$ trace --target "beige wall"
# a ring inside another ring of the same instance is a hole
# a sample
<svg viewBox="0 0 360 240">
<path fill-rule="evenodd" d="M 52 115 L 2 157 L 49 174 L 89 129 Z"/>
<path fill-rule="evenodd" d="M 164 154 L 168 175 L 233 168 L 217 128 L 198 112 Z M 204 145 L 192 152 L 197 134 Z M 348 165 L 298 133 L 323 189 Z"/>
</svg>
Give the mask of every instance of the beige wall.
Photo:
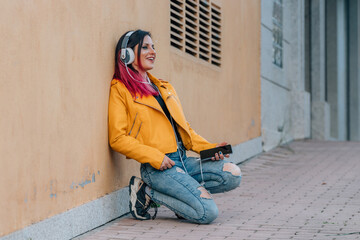
<svg viewBox="0 0 360 240">
<path fill-rule="evenodd" d="M 0 236 L 4 235 L 97 198 L 127 185 L 130 176 L 138 173 L 138 163 L 110 151 L 107 140 L 107 105 L 110 81 L 113 73 L 113 53 L 118 39 L 126 30 L 140 28 L 151 31 L 157 48 L 157 65 L 153 72 L 156 76 L 170 81 L 175 85 L 182 100 L 188 119 L 200 134 L 212 141 L 226 140 L 235 144 L 260 136 L 260 1 L 217 1 L 222 5 L 223 25 L 223 47 L 222 51 L 223 65 L 219 70 L 169 47 L 169 2 L 164 0 L 145 0 L 101 1 L 79 0 L 75 1 L 17 0 L 1 0 L 0 17 L 0 133 L 0 161 L 2 172 L 0 176 Z"/>
<path fill-rule="evenodd" d="M 185 114 L 195 130 L 210 141 L 215 142 L 225 140 L 233 144 L 237 144 L 260 136 L 261 123 L 260 118 L 260 1 L 234 1 L 220 1 L 222 9 L 222 67 L 218 68 L 197 59 L 174 48 L 170 48 L 170 78 L 175 86 L 184 106 Z"/>
</svg>

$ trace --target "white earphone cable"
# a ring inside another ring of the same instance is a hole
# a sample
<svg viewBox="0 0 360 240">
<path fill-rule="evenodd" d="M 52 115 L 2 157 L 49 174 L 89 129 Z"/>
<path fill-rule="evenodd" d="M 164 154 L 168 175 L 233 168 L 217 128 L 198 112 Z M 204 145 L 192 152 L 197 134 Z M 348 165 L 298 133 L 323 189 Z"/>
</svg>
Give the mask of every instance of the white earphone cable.
<svg viewBox="0 0 360 240">
<path fill-rule="evenodd" d="M 180 150 L 179 143 L 180 143 L 178 137 L 177 139 L 177 135 L 175 131 L 175 127 L 172 116 L 170 114 L 170 121 L 174 131 L 175 139 L 176 137 L 177 147 L 177 151 L 179 151 L 180 160 L 184 169 L 187 174 L 188 174 L 188 172 L 185 166 L 184 162 L 182 158 L 183 157 L 181 153 L 181 148 Z M 159 90 L 155 84 L 154 86 L 155 88 L 159 94 L 159 95 L 162 99 L 162 96 Z M 150 81 L 149 78 L 148 81 Z"/>
<path fill-rule="evenodd" d="M 128 69 L 127 64 L 125 64 L 126 69 L 128 74 L 134 81 L 146 84 L 152 84 L 150 82 L 144 81 L 139 81 L 134 78 L 130 73 Z"/>
</svg>

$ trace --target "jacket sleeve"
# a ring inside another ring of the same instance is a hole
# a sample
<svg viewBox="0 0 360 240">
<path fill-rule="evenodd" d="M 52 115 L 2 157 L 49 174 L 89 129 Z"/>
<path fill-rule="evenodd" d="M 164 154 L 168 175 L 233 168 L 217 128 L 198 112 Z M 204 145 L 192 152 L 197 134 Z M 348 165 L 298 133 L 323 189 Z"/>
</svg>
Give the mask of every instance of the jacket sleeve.
<svg viewBox="0 0 360 240">
<path fill-rule="evenodd" d="M 143 144 L 133 137 L 127 135 L 128 124 L 127 117 L 127 112 L 126 103 L 120 91 L 116 84 L 111 87 L 110 93 L 108 113 L 108 118 L 109 142 L 112 149 L 133 159 L 141 163 L 147 163 L 151 164 L 154 168 L 159 169 L 162 163 L 165 154 L 161 152 L 157 149 Z"/>
<path fill-rule="evenodd" d="M 192 144 L 192 150 L 195 152 L 199 153 L 200 151 L 216 147 L 217 143 L 211 143 L 209 142 L 201 136 L 194 131 L 191 127 L 189 123 L 187 121 L 187 124 L 191 134 Z"/>
</svg>

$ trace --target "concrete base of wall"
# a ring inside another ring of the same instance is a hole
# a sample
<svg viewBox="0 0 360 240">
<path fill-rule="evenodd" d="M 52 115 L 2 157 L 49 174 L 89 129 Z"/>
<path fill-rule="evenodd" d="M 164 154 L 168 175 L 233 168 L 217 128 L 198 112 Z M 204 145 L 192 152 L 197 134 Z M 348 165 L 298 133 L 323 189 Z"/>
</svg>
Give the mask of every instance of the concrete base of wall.
<svg viewBox="0 0 360 240">
<path fill-rule="evenodd" d="M 276 131 L 266 128 L 262 128 L 262 139 L 263 149 L 265 152 L 270 150 L 274 148 L 284 142 L 283 140 L 283 136 L 282 132 Z"/>
<path fill-rule="evenodd" d="M 262 139 L 263 138 L 259 137 L 248 141 L 244 143 L 233 146 L 233 154 L 230 155 L 229 161 L 231 161 L 234 163 L 238 164 L 262 152 Z"/>
<path fill-rule="evenodd" d="M 70 239 L 102 225 L 129 212 L 128 204 L 129 200 L 128 188 L 124 188 L 110 194 L 55 216 L 32 225 L 1 238 L 1 240 L 41 240 L 47 239 L 56 240 L 61 240 Z"/>
<path fill-rule="evenodd" d="M 294 139 L 300 139 L 309 138 L 310 136 L 310 95 L 308 92 L 304 91 L 295 91 L 297 92 L 292 92 L 292 99 L 291 114 L 292 135 Z"/>
<path fill-rule="evenodd" d="M 0 240 L 41 240 L 45 239 L 60 240 L 70 239 L 87 232 L 104 224 L 130 212 L 128 207 L 129 197 L 128 188 L 126 187 L 95 200 L 45 220 L 3 237 Z M 259 137 L 233 147 L 233 153 L 229 159 L 231 161 L 237 164 L 242 162 L 262 152 L 262 148 L 261 137 Z"/>
<path fill-rule="evenodd" d="M 330 108 L 329 104 L 323 101 L 314 101 L 313 100 L 311 109 L 312 113 L 311 123 L 312 127 L 312 137 L 313 139 L 322 140 L 330 140 L 330 120 L 331 122 L 330 113 Z"/>
</svg>

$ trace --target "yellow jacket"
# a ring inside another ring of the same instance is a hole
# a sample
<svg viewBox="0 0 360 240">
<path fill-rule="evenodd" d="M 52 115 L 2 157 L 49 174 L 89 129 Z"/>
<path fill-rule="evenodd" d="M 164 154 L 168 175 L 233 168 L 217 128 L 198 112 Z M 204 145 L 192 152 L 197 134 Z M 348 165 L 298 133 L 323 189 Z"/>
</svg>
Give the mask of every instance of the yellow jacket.
<svg viewBox="0 0 360 240">
<path fill-rule="evenodd" d="M 154 168 L 159 169 L 166 153 L 176 152 L 177 148 L 177 144 L 175 134 L 171 124 L 166 116 L 157 100 L 153 96 L 143 97 L 137 96 L 134 98 L 124 85 L 119 81 L 113 78 L 111 85 L 109 103 L 109 141 L 110 145 L 114 150 L 123 154 L 130 158 L 134 159 L 141 163 L 150 163 Z M 168 81 L 159 80 L 148 73 L 149 78 L 158 88 L 170 113 L 178 127 L 178 131 L 187 150 L 191 150 L 198 153 L 202 150 L 215 147 L 217 143 L 211 144 L 195 132 L 186 121 L 180 101 L 172 85 Z"/>
</svg>

